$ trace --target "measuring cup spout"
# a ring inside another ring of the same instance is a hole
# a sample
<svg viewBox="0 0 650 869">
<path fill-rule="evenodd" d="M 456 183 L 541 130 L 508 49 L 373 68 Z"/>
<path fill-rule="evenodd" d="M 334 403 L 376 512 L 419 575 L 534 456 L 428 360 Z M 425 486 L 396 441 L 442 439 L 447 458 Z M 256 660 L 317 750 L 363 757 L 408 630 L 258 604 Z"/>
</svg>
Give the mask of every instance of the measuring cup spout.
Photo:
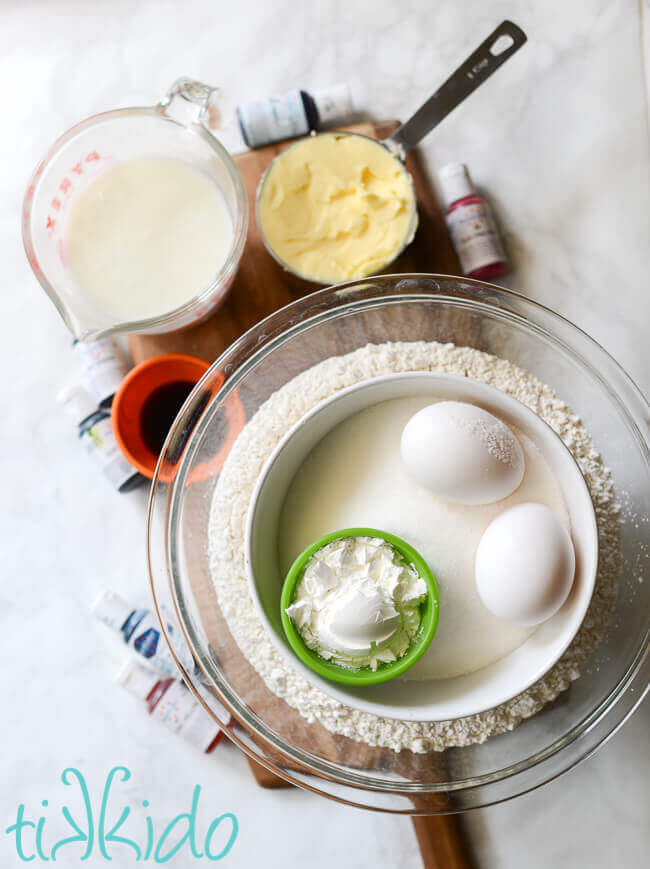
<svg viewBox="0 0 650 869">
<path fill-rule="evenodd" d="M 163 116 L 186 124 L 195 123 L 202 125 L 211 132 L 216 131 L 222 125 L 225 101 L 222 89 L 214 87 L 188 77 L 179 77 L 172 85 L 163 99 L 157 104 L 156 108 Z"/>
</svg>

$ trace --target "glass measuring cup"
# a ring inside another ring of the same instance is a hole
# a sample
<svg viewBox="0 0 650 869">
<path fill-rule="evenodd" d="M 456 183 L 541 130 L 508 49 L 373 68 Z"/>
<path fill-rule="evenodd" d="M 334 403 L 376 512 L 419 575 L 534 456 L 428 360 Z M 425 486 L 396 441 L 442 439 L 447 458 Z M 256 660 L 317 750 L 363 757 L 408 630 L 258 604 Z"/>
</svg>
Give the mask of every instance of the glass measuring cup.
<svg viewBox="0 0 650 869">
<path fill-rule="evenodd" d="M 218 90 L 188 78 L 179 78 L 162 100 L 152 107 L 118 109 L 89 117 L 69 130 L 54 143 L 32 176 L 24 199 L 22 217 L 23 240 L 29 262 L 42 287 L 52 300 L 67 326 L 76 338 L 90 340 L 121 332 L 135 332 L 153 334 L 178 330 L 194 324 L 208 316 L 223 300 L 233 280 L 244 246 L 248 221 L 248 202 L 242 178 L 232 158 L 211 132 L 218 123 Z M 80 289 L 66 259 L 66 226 L 73 204 L 92 181 L 105 171 L 127 160 L 151 157 L 173 158 L 189 164 L 203 172 L 215 182 L 223 195 L 233 223 L 233 239 L 225 261 L 210 283 L 199 290 L 195 296 L 176 309 L 138 321 L 121 322 L 110 312 L 103 309 Z"/>
</svg>

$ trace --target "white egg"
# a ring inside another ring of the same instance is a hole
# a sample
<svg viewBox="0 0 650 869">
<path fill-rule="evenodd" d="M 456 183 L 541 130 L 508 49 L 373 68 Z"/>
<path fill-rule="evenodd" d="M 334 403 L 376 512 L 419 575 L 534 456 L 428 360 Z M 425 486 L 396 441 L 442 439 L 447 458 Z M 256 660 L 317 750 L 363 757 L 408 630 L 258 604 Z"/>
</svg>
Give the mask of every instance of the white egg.
<svg viewBox="0 0 650 869">
<path fill-rule="evenodd" d="M 553 616 L 566 600 L 574 579 L 575 555 L 571 538 L 565 526 L 547 506 L 527 501 L 505 511 L 490 523 L 479 541 L 475 558 L 475 576 L 478 593 L 485 606 L 499 619 L 525 626 L 537 625 Z"/>
<path fill-rule="evenodd" d="M 444 401 L 426 407 L 416 413 L 404 427 L 401 440 L 401 453 L 405 466 L 412 477 L 442 499 L 456 503 L 470 505 L 485 504 L 500 500 L 511 494 L 520 485 L 525 469 L 524 454 L 520 443 L 508 426 L 492 414 L 472 404 L 450 401 Z"/>
</svg>

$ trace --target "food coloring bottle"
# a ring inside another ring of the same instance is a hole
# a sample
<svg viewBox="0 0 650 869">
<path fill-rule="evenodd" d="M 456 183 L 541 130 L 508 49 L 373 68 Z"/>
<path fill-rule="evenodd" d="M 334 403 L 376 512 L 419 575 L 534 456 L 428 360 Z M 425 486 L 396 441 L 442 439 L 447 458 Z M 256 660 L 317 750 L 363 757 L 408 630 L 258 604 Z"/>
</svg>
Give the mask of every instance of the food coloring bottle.
<svg viewBox="0 0 650 869">
<path fill-rule="evenodd" d="M 182 682 L 172 678 L 163 678 L 135 661 L 127 660 L 117 675 L 116 680 L 133 694 L 146 702 L 149 713 L 154 718 L 164 723 L 168 728 L 205 753 L 209 753 L 214 750 L 223 737 L 223 731 L 185 686 Z M 230 726 L 232 720 L 224 707 L 224 721 L 229 722 L 223 726 Z"/>
<path fill-rule="evenodd" d="M 86 451 L 99 466 L 114 488 L 121 492 L 129 491 L 142 483 L 145 478 L 130 465 L 123 455 L 115 438 L 109 411 L 98 407 L 93 399 L 81 384 L 71 384 L 59 393 L 58 400 L 66 409 L 78 427 L 78 435 Z"/>
<path fill-rule="evenodd" d="M 484 198 L 477 194 L 473 186 L 466 165 L 459 163 L 445 165 L 439 172 L 439 179 L 446 211 L 446 223 L 464 275 L 477 279 L 488 280 L 504 275 L 510 268 L 490 209 Z"/>
<path fill-rule="evenodd" d="M 350 88 L 343 83 L 326 89 L 316 91 L 312 94 L 302 90 L 293 90 L 279 96 L 270 97 L 238 106 L 236 112 L 239 125 L 244 141 L 249 148 L 256 148 L 277 141 L 303 135 L 326 126 L 342 122 L 352 114 L 353 104 Z"/>
<path fill-rule="evenodd" d="M 73 350 L 80 366 L 83 385 L 90 394 L 99 408 L 110 408 L 114 395 L 129 369 L 128 363 L 116 341 L 109 338 L 104 338 L 93 342 L 86 343 L 75 339 L 73 343 Z"/>
<path fill-rule="evenodd" d="M 179 672 L 176 662 L 162 633 L 159 621 L 155 613 L 151 609 L 134 607 L 117 594 L 109 590 L 104 590 L 93 603 L 91 610 L 100 621 L 120 634 L 124 642 L 159 672 L 168 676 L 178 676 Z M 196 665 L 188 649 L 179 650 L 175 647 L 179 660 L 188 673 L 195 673 Z M 166 628 L 171 637 L 174 633 L 174 629 L 166 617 Z"/>
</svg>

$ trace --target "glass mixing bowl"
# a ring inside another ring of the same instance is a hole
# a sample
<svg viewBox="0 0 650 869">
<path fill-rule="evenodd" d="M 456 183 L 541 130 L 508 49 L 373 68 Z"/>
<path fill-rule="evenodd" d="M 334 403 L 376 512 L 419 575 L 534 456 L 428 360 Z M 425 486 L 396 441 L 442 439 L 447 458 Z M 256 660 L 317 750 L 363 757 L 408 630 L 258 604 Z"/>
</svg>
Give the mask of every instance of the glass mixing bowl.
<svg viewBox="0 0 650 869">
<path fill-rule="evenodd" d="M 219 722 L 218 700 L 230 710 L 238 723 L 227 735 L 256 761 L 293 783 L 348 804 L 394 812 L 428 814 L 458 812 L 512 798 L 553 779 L 595 751 L 616 731 L 641 701 L 648 684 L 647 644 L 650 583 L 640 581 L 648 559 L 646 521 L 649 497 L 648 408 L 641 394 L 615 361 L 586 334 L 551 311 L 515 293 L 480 282 L 432 275 L 395 275 L 357 281 L 316 292 L 276 312 L 237 340 L 213 365 L 189 397 L 169 435 L 153 481 L 148 520 L 148 560 L 156 608 L 165 607 L 176 631 L 167 638 L 178 660 L 187 644 L 199 665 L 195 672 L 182 671 L 190 689 Z M 332 355 L 348 353 L 369 343 L 419 340 L 448 342 L 489 351 L 529 370 L 553 387 L 582 419 L 611 471 L 621 503 L 622 576 L 615 611 L 603 638 L 577 680 L 551 704 L 512 730 L 475 745 L 424 754 L 370 747 L 330 733 L 303 718 L 271 692 L 235 645 L 211 584 L 207 540 L 210 506 L 218 474 L 239 430 L 269 396 L 297 374 Z"/>
</svg>

